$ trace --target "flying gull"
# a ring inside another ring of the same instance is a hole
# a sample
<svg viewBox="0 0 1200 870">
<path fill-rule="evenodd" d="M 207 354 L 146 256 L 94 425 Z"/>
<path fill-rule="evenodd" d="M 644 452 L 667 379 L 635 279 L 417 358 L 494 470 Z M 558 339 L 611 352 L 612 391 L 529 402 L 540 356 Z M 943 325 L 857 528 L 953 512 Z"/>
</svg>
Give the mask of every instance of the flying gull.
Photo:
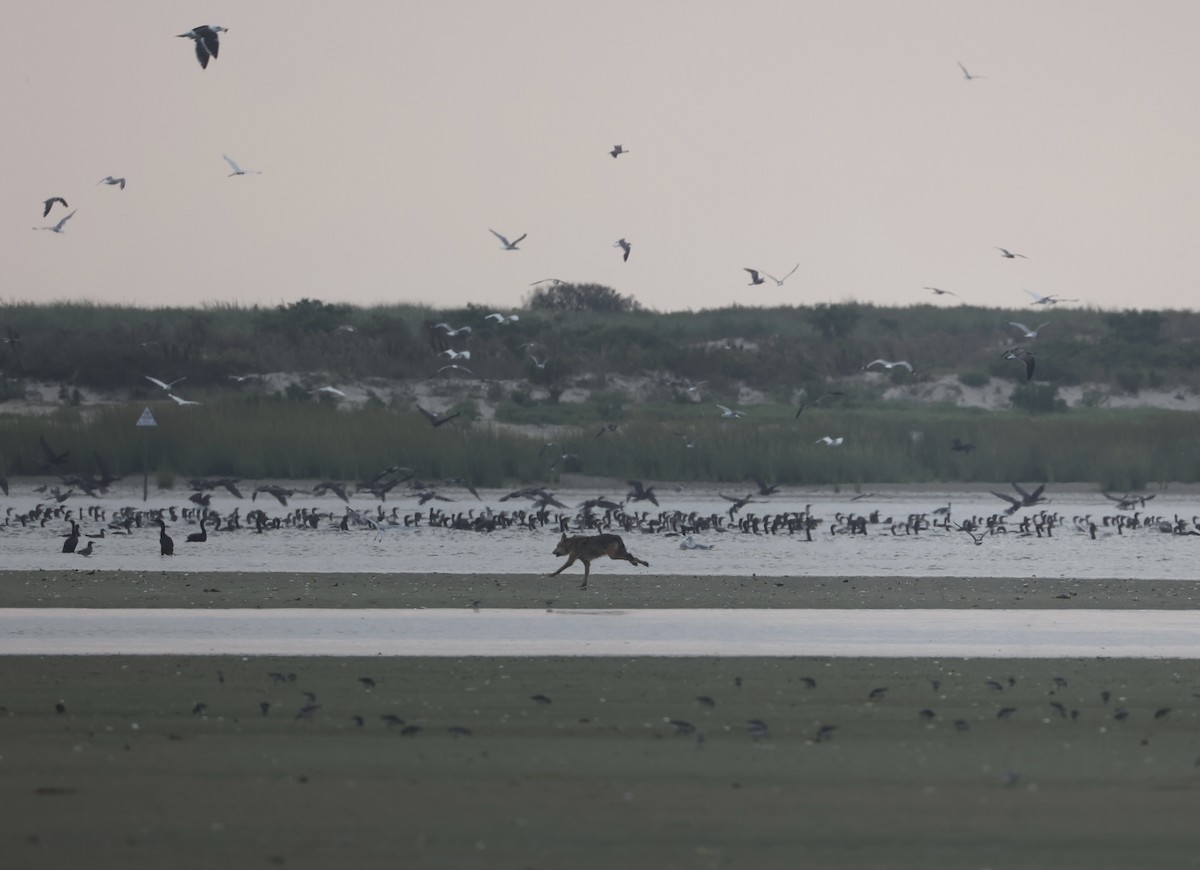
<svg viewBox="0 0 1200 870">
<path fill-rule="evenodd" d="M 489 228 L 489 231 L 501 241 L 503 245 L 503 250 L 510 251 L 514 251 L 519 250 L 518 245 L 522 240 L 526 238 L 527 233 L 523 234 L 515 240 L 510 242 L 505 236 Z"/>
<path fill-rule="evenodd" d="M 243 169 L 232 159 L 227 155 L 223 155 L 224 160 L 228 163 L 232 170 L 228 177 L 250 174 L 262 174 L 261 171 Z"/>
<path fill-rule="evenodd" d="M 958 62 L 958 67 L 962 70 L 965 80 L 970 81 L 977 79 L 987 78 L 985 76 L 971 74 L 961 62 Z"/>
<path fill-rule="evenodd" d="M 774 277 L 768 273 L 762 273 L 768 277 L 775 281 L 778 287 L 782 287 L 787 279 L 798 269 L 799 263 L 797 263 L 788 273 L 784 275 L 782 279 Z"/>
<path fill-rule="evenodd" d="M 122 191 L 125 187 L 126 181 L 124 177 L 117 178 L 110 175 L 96 183 L 99 184 L 106 184 L 112 186 L 118 186 Z"/>
<path fill-rule="evenodd" d="M 1031 380 L 1034 371 L 1035 363 L 1034 355 L 1025 349 L 1020 347 L 1014 347 L 1004 351 L 1003 358 L 1007 360 L 1016 360 L 1024 363 L 1027 375 L 1027 380 Z"/>
<path fill-rule="evenodd" d="M 1044 322 L 1040 324 L 1034 329 L 1022 323 L 1009 321 L 1008 324 L 1021 330 L 1024 338 L 1037 339 L 1039 332 L 1050 322 Z"/>
<path fill-rule="evenodd" d="M 621 248 L 623 251 L 623 261 L 627 261 L 629 257 L 631 249 L 631 244 L 626 239 L 621 238 L 612 246 Z"/>
<path fill-rule="evenodd" d="M 1076 299 L 1063 299 L 1054 294 L 1043 296 L 1038 294 L 1031 290 L 1025 289 L 1025 291 L 1033 300 L 1032 304 L 1045 305 L 1053 305 L 1059 302 L 1064 302 L 1079 301 Z"/>
<path fill-rule="evenodd" d="M 177 379 L 169 383 L 163 382 L 163 381 L 151 376 L 144 375 L 145 379 L 151 382 L 163 390 L 169 392 L 174 385 L 186 379 L 186 376 Z"/>
<path fill-rule="evenodd" d="M 35 230 L 48 230 L 52 232 L 61 234 L 64 230 L 65 223 L 77 212 L 74 209 L 60 220 L 53 226 L 34 227 Z"/>
<path fill-rule="evenodd" d="M 1012 252 L 1005 248 L 996 246 L 996 249 L 1000 251 L 1002 257 L 1010 259 L 1019 258 L 1028 258 L 1024 254 Z"/>
<path fill-rule="evenodd" d="M 862 368 L 867 369 L 876 364 L 881 364 L 885 369 L 890 370 L 898 366 L 908 369 L 910 373 L 914 370 L 912 366 L 907 360 L 892 361 L 888 361 L 881 358 L 870 362 Z"/>
<path fill-rule="evenodd" d="M 43 217 L 47 217 L 54 203 L 61 203 L 65 207 L 69 207 L 66 201 L 60 197 L 53 197 L 44 201 L 44 206 Z"/>
<path fill-rule="evenodd" d="M 201 25 L 177 36 L 181 38 L 190 38 L 194 40 L 197 58 L 202 68 L 206 68 L 210 57 L 217 58 L 219 50 L 219 32 L 227 32 L 227 28 L 217 25 Z"/>
<path fill-rule="evenodd" d="M 630 152 L 622 147 L 624 146 L 618 144 L 608 153 L 615 159 L 622 154 L 626 154 Z"/>
</svg>

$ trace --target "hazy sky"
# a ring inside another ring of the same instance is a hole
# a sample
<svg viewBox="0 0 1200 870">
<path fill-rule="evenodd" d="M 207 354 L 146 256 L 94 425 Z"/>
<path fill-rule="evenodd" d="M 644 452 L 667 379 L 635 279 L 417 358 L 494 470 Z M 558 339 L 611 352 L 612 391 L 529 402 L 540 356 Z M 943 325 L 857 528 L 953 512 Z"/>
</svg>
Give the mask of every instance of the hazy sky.
<svg viewBox="0 0 1200 870">
<path fill-rule="evenodd" d="M 341 3 L 271 0 L 193 4 L 122 2 L 59 4 L 18 0 L 7 13 L 0 73 L 4 86 L 3 299 L 44 301 L 74 299 L 155 305 L 233 301 L 271 305 L 306 297 L 345 302 L 518 305 L 538 278 L 602 283 L 659 310 L 830 301 L 956 304 L 921 288 L 933 284 L 977 304 L 1026 306 L 1025 288 L 1099 307 L 1196 307 L 1200 62 L 1200 4 L 1190 0 L 989 0 L 727 3 L 663 0 Z M 224 25 L 220 56 L 203 72 L 182 32 L 203 23 Z M 58 194 L 79 210 L 61 235 L 30 230 L 65 215 L 41 216 L 41 201 Z M 747 265 L 779 275 L 801 264 L 786 286 L 747 287 Z M 488 227 L 512 237 L 528 232 L 519 252 L 503 252 Z M 223 152 L 263 175 L 228 178 Z M 129 179 L 125 191 L 95 183 L 109 173 Z M 612 243 L 622 236 L 634 245 L 627 264 Z M 1029 259 L 1005 260 L 994 246 L 1024 253 Z M 618 142 L 631 152 L 615 160 L 607 152 Z M 984 78 L 966 82 L 958 63 Z"/>
</svg>

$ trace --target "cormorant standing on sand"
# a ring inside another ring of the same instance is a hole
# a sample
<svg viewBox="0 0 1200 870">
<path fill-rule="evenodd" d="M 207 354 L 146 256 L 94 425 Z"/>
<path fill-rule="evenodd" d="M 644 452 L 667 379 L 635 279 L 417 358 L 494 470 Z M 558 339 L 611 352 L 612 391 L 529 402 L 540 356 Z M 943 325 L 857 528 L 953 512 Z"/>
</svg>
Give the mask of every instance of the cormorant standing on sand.
<svg viewBox="0 0 1200 870">
<path fill-rule="evenodd" d="M 174 550 L 174 541 L 166 532 L 165 523 L 160 516 L 157 523 L 160 527 L 160 553 L 164 556 L 173 556 Z"/>
</svg>

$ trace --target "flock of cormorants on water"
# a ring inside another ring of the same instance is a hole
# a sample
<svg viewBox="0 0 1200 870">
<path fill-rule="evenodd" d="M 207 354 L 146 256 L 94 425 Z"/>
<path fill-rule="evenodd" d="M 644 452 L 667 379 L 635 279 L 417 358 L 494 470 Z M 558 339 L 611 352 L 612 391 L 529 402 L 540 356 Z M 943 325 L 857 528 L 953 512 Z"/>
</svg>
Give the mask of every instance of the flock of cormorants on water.
<svg viewBox="0 0 1200 870">
<path fill-rule="evenodd" d="M 171 531 L 183 525 L 186 544 L 205 544 L 224 534 L 244 532 L 259 534 L 291 529 L 372 532 L 377 538 L 394 529 L 434 528 L 485 533 L 514 527 L 536 531 L 548 526 L 555 533 L 613 532 L 681 537 L 683 549 L 710 548 L 693 537 L 702 534 L 793 535 L 810 542 L 815 534 L 838 535 L 963 533 L 977 545 L 994 536 L 1053 537 L 1055 533 L 1084 534 L 1092 538 L 1143 531 L 1190 536 L 1200 535 L 1200 516 L 1160 515 L 1145 511 L 1153 495 L 1099 493 L 1116 512 L 1077 513 L 1067 516 L 1046 508 L 1045 484 L 1030 490 L 1013 482 L 1014 495 L 992 491 L 1006 506 L 994 512 L 955 516 L 952 503 L 929 511 L 892 515 L 879 506 L 818 516 L 810 503 L 800 510 L 777 508 L 781 485 L 751 476 L 752 488 L 744 494 L 717 493 L 727 504 L 723 510 L 685 511 L 661 507 L 656 489 L 638 480 L 627 480 L 629 490 L 620 498 L 595 497 L 571 506 L 545 487 L 530 486 L 497 496 L 498 502 L 520 506 L 492 508 L 469 482 L 455 478 L 434 482 L 418 479 L 412 470 L 393 466 L 353 484 L 322 480 L 308 490 L 263 483 L 250 491 L 251 510 L 219 510 L 211 506 L 213 491 L 222 489 L 237 499 L 245 498 L 235 478 L 192 478 L 188 505 L 162 508 L 109 507 L 98 499 L 116 479 L 103 470 L 100 478 L 71 476 L 60 477 L 69 490 L 43 485 L 32 491 L 48 498 L 25 512 L 8 506 L 0 529 L 50 527 L 63 538 L 62 552 L 88 556 L 98 552 L 95 542 L 109 535 L 132 535 L 157 527 L 161 556 L 172 556 L 176 551 Z M 288 504 L 294 497 L 318 498 L 332 495 L 344 503 L 340 510 Z M 80 508 L 66 504 L 77 488 L 97 500 Z M 373 508 L 350 506 L 351 496 L 378 499 Z M 411 507 L 387 506 L 388 496 L 415 502 Z M 461 509 L 448 507 L 466 498 L 480 503 Z M 56 454 L 42 439 L 48 458 Z"/>
</svg>

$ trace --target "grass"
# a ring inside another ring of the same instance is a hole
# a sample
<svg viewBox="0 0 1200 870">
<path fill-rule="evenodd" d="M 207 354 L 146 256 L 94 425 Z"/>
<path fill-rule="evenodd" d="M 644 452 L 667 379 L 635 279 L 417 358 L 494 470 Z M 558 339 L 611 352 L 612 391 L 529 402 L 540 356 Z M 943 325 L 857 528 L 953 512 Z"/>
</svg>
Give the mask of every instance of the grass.
<svg viewBox="0 0 1200 870">
<path fill-rule="evenodd" d="M 545 439 L 482 423 L 431 427 L 416 412 L 377 407 L 342 412 L 329 403 L 243 398 L 196 407 L 158 406 L 158 427 L 149 434 L 151 467 L 161 475 L 359 480 L 395 464 L 410 468 L 421 478 L 461 477 L 481 486 L 553 481 L 564 469 L 597 476 L 654 480 L 740 482 L 753 475 L 789 484 L 919 483 L 941 481 L 997 481 L 1095 482 L 1110 490 L 1137 490 L 1154 481 L 1200 481 L 1200 459 L 1190 447 L 1198 415 L 1184 412 L 1087 410 L 1047 415 L 896 405 L 808 409 L 796 420 L 793 407 L 781 404 L 751 405 L 744 420 L 720 421 L 707 403 L 692 405 L 672 401 L 623 406 L 613 421 L 611 402 L 540 405 L 537 422 L 568 427 L 542 456 Z M 141 436 L 134 426 L 141 403 L 88 410 L 64 409 L 48 417 L 0 414 L 0 464 L 11 475 L 38 474 L 45 460 L 37 439 L 43 435 L 56 451 L 71 451 L 62 473 L 99 473 L 98 454 L 116 475 L 141 470 Z M 845 436 L 845 445 L 833 448 L 815 442 L 824 435 Z M 952 437 L 977 445 L 969 454 L 949 449 Z M 551 471 L 554 457 L 570 453 L 578 456 Z M 619 425 L 612 433 L 603 425 L 611 420 Z"/>
</svg>

